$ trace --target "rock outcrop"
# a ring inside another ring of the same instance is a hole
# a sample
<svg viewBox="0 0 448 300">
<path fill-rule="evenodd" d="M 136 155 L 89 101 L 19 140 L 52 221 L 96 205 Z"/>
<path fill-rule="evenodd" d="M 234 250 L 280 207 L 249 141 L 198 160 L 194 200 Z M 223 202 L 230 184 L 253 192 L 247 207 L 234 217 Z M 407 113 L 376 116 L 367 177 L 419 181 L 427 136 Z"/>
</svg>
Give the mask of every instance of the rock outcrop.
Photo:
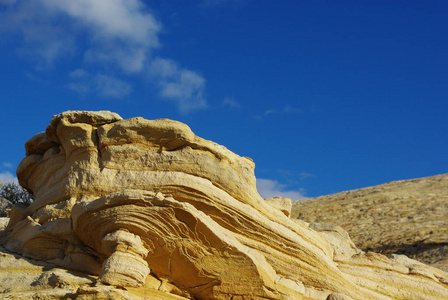
<svg viewBox="0 0 448 300">
<path fill-rule="evenodd" d="M 354 246 L 347 234 L 340 227 L 324 225 L 320 226 L 289 218 L 288 201 L 279 197 L 265 202 L 255 188 L 254 164 L 250 159 L 238 156 L 224 147 L 198 137 L 184 124 L 169 120 L 121 119 L 118 115 L 108 112 L 89 112 L 71 111 L 54 116 L 45 133 L 38 134 L 26 143 L 26 154 L 17 171 L 20 184 L 32 192 L 35 200 L 29 207 L 15 206 L 11 209 L 10 220 L 0 239 L 5 249 L 27 258 L 44 262 L 72 272 L 82 272 L 88 279 L 64 279 L 68 287 L 79 285 L 78 289 L 69 289 L 65 297 L 82 295 L 83 299 L 94 299 L 101 292 L 115 294 L 117 290 L 161 292 L 160 283 L 170 287 L 167 296 L 194 299 L 439 299 L 448 297 L 448 273 L 396 254 L 388 258 L 380 254 L 362 252 Z M 54 275 L 45 273 L 43 286 L 51 285 Z M 4 287 L 6 297 L 14 298 L 13 292 Z M 67 278 L 56 270 L 56 278 Z M 147 293 L 146 299 L 160 299 Z M 83 293 L 90 284 L 90 294 Z"/>
<path fill-rule="evenodd" d="M 292 212 L 292 218 L 299 218 L 308 222 L 315 222 L 337 224 L 347 231 L 357 247 L 365 251 L 380 252 L 384 254 L 404 254 L 426 264 L 448 271 L 448 174 L 423 178 L 391 182 L 386 184 L 309 199 L 294 202 Z"/>
<path fill-rule="evenodd" d="M 174 286 L 165 281 L 161 281 L 149 275 L 146 280 L 145 286 L 137 288 L 127 287 L 117 287 L 101 283 L 97 277 L 80 272 L 59 268 L 53 264 L 42 261 L 38 261 L 26 258 L 20 255 L 12 253 L 0 246 L 0 299 L 18 300 L 29 299 L 102 299 L 133 300 L 153 299 L 164 300 L 174 300 L 189 299 L 176 294 L 179 290 Z"/>
</svg>

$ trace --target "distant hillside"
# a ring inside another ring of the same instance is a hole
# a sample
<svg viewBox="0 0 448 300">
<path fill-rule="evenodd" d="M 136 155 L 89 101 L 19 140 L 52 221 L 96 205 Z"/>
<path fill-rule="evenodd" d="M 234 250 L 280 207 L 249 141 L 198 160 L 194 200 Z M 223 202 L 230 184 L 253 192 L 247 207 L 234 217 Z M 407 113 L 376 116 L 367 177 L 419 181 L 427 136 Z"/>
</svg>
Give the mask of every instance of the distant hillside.
<svg viewBox="0 0 448 300">
<path fill-rule="evenodd" d="M 329 223 L 339 225 L 347 231 L 354 242 L 359 248 L 365 251 L 371 250 L 376 252 L 405 254 L 412 258 L 439 268 L 448 271 L 448 174 L 410 180 L 397 181 L 381 185 L 294 202 L 291 217 L 296 218 L 309 222 Z"/>
</svg>

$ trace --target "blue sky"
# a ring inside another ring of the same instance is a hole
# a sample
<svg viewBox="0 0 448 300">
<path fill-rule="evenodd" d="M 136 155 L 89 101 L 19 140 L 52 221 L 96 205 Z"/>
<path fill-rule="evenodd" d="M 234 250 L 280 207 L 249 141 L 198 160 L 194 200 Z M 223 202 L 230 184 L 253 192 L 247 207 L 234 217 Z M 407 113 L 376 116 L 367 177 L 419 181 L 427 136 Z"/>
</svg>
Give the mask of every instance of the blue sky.
<svg viewBox="0 0 448 300">
<path fill-rule="evenodd" d="M 148 119 L 169 118 L 187 123 L 198 136 L 220 143 L 239 155 L 251 157 L 255 161 L 259 190 L 264 197 L 283 195 L 296 200 L 379 184 L 391 181 L 447 173 L 448 88 L 448 1 L 273 1 L 227 0 L 167 1 L 113 0 L 0 0 L 0 88 L 2 139 L 0 150 L 0 180 L 10 180 L 24 155 L 24 143 L 35 134 L 45 129 L 53 115 L 66 110 L 111 110 L 126 118 L 140 116 Z"/>
</svg>

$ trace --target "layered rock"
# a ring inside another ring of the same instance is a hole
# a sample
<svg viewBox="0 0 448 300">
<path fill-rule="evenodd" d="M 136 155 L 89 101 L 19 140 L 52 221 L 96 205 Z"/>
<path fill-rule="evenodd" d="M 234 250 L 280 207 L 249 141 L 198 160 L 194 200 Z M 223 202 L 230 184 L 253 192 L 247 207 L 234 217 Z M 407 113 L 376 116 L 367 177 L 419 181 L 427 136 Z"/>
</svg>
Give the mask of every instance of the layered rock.
<svg viewBox="0 0 448 300">
<path fill-rule="evenodd" d="M 299 201 L 293 203 L 292 217 L 301 219 L 308 222 L 320 222 L 338 224 L 347 231 L 357 246 L 364 251 L 373 251 L 388 254 L 394 253 L 403 254 L 427 264 L 448 271 L 448 173 L 419 179 L 397 181 L 377 186 Z"/>
<path fill-rule="evenodd" d="M 224 147 L 198 137 L 184 124 L 169 120 L 121 119 L 118 115 L 108 112 L 84 112 L 74 111 L 54 116 L 46 132 L 36 135 L 26 145 L 27 156 L 18 167 L 17 174 L 21 185 L 33 192 L 35 202 L 27 208 L 16 206 L 11 210 L 11 219 L 0 240 L 8 250 L 61 267 L 91 275 L 103 284 L 131 289 L 150 289 L 148 278 L 168 283 L 180 297 L 203 299 L 438 299 L 448 296 L 448 274 L 401 256 L 386 257 L 379 254 L 365 253 L 356 248 L 342 229 L 330 226 L 316 226 L 289 218 L 289 204 L 285 199 L 277 198 L 266 201 L 260 197 L 255 187 L 254 164 L 250 159 L 238 156 Z"/>
<path fill-rule="evenodd" d="M 189 299 L 177 294 L 179 292 L 177 288 L 164 281 L 157 279 L 149 275 L 146 280 L 144 287 L 137 288 L 127 287 L 116 287 L 104 284 L 99 281 L 97 276 L 94 276 L 83 273 L 60 268 L 50 263 L 28 259 L 20 255 L 12 253 L 0 247 L 0 298 L 12 300 L 33 299 L 106 299 L 129 300 L 157 299 L 160 300 L 184 300 Z"/>
</svg>

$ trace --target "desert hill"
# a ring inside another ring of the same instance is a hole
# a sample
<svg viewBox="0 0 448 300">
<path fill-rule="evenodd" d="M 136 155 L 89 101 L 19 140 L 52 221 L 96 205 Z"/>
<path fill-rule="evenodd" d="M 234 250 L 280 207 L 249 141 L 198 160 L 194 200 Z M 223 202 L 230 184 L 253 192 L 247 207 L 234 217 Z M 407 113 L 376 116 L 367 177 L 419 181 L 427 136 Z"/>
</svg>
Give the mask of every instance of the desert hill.
<svg viewBox="0 0 448 300">
<path fill-rule="evenodd" d="M 307 222 L 313 222 L 337 224 L 346 230 L 357 247 L 365 251 L 371 251 L 383 253 L 396 253 L 403 254 L 420 261 L 442 269 L 448 272 L 448 174 L 423 178 L 391 182 L 386 184 L 293 202 L 291 218 L 298 218 Z"/>
</svg>

